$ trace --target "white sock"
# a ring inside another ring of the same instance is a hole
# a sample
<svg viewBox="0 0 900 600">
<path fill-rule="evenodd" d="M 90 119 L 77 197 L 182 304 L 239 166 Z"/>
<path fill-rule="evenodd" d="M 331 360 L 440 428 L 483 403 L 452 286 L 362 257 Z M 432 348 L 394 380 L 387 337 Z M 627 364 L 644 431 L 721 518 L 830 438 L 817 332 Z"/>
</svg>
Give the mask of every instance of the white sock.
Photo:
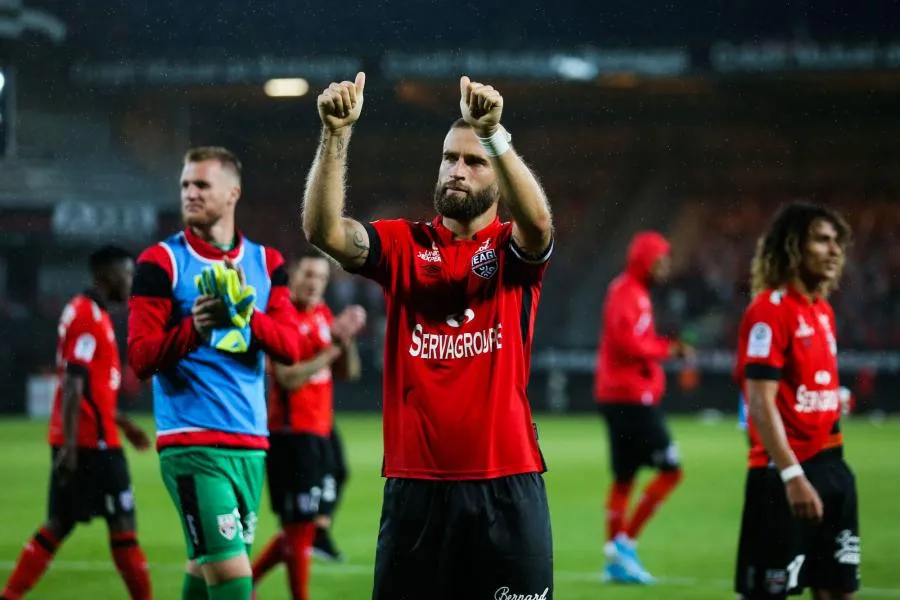
<svg viewBox="0 0 900 600">
<path fill-rule="evenodd" d="M 604 545 L 604 553 L 607 559 L 613 560 L 618 558 L 618 553 L 614 542 L 610 541 Z"/>
</svg>

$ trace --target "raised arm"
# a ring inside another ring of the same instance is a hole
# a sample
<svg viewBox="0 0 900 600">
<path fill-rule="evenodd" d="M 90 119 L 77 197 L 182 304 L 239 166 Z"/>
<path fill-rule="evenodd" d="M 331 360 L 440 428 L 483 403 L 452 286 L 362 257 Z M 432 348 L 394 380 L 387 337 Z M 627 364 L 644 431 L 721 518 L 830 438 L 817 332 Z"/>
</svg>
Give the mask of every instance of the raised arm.
<svg viewBox="0 0 900 600">
<path fill-rule="evenodd" d="M 509 135 L 500 123 L 503 107 L 503 99 L 499 92 L 491 86 L 470 81 L 466 75 L 460 79 L 460 107 L 463 118 L 471 125 L 488 155 L 497 176 L 501 199 L 510 212 L 514 223 L 513 240 L 518 248 L 526 257 L 545 258 L 549 251 L 552 239 L 552 219 L 549 204 L 543 189 L 534 174 L 509 144 Z"/>
<path fill-rule="evenodd" d="M 339 262 L 345 269 L 356 269 L 362 267 L 369 253 L 370 243 L 368 233 L 361 223 L 344 216 L 347 152 L 353 125 L 362 111 L 365 73 L 358 73 L 355 82 L 332 83 L 318 98 L 317 102 L 319 114 L 323 124 L 321 139 L 307 179 L 303 207 L 303 228 L 308 240 Z"/>
</svg>

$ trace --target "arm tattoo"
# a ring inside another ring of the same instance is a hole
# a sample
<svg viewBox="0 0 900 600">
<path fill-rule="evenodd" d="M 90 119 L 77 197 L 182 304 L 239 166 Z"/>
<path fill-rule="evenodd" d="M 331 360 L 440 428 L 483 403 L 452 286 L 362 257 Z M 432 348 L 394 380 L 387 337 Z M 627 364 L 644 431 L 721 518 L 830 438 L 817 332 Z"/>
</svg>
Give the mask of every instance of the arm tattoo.
<svg viewBox="0 0 900 600">
<path fill-rule="evenodd" d="M 368 254 L 370 249 L 368 241 L 363 233 L 357 230 L 352 231 L 348 231 L 347 235 L 349 243 L 347 250 L 350 251 L 350 258 L 354 259 L 365 258 Z"/>
</svg>

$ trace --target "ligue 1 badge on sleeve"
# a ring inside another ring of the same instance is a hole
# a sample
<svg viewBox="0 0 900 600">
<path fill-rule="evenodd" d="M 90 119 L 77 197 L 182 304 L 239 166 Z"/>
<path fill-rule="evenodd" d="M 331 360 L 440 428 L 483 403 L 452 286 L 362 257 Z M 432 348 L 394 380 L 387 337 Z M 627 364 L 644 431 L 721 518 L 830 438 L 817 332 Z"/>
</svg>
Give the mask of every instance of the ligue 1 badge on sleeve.
<svg viewBox="0 0 900 600">
<path fill-rule="evenodd" d="M 471 269 L 474 274 L 484 279 L 490 279 L 497 273 L 499 266 L 499 262 L 495 248 L 490 248 L 490 240 L 488 240 L 473 254 L 471 261 Z"/>
</svg>

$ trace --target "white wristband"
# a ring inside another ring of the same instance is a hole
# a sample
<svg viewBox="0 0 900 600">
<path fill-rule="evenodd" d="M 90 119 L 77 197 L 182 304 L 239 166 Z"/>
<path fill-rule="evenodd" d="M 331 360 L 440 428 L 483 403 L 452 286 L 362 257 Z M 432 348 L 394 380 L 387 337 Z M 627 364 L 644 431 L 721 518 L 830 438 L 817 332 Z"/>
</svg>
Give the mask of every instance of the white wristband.
<svg viewBox="0 0 900 600">
<path fill-rule="evenodd" d="M 800 464 L 795 464 L 786 468 L 780 472 L 780 476 L 783 482 L 786 483 L 792 479 L 804 475 L 804 471 Z"/>
<path fill-rule="evenodd" d="M 512 136 L 503 126 L 499 126 L 497 130 L 489 137 L 485 138 L 478 137 L 479 142 L 489 157 L 497 157 L 508 151 L 511 147 L 510 143 Z"/>
</svg>

